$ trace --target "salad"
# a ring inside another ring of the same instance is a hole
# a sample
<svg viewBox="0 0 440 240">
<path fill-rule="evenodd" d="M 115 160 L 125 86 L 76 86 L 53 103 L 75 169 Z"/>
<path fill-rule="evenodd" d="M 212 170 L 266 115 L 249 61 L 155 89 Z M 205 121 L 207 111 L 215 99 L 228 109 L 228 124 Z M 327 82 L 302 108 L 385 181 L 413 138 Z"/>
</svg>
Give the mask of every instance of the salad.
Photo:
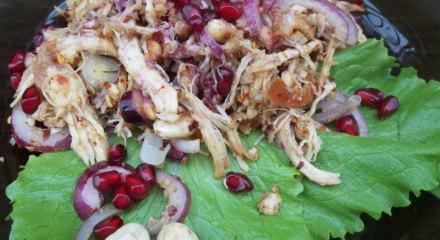
<svg viewBox="0 0 440 240">
<path fill-rule="evenodd" d="M 428 97 L 440 93 L 438 83 L 420 81 L 413 69 L 404 69 L 398 77 L 389 75 L 395 60 L 388 56 L 381 41 L 367 39 L 352 15 L 364 11 L 363 2 L 331 0 L 247 0 L 239 1 L 217 0 L 67 0 L 67 10 L 56 9 L 68 22 L 67 26 L 45 26 L 34 40 L 35 51 L 15 53 L 10 63 L 11 83 L 16 92 L 11 107 L 12 144 L 43 155 L 31 158 L 16 182 L 8 187 L 7 193 L 13 203 L 11 239 L 173 239 L 327 239 L 362 230 L 361 212 L 365 212 L 377 218 L 392 207 L 408 205 L 408 193 L 435 189 L 439 183 L 437 160 L 440 153 L 433 141 L 440 131 L 433 120 L 437 115 L 438 100 Z M 32 208 L 42 213 L 25 214 Z"/>
</svg>

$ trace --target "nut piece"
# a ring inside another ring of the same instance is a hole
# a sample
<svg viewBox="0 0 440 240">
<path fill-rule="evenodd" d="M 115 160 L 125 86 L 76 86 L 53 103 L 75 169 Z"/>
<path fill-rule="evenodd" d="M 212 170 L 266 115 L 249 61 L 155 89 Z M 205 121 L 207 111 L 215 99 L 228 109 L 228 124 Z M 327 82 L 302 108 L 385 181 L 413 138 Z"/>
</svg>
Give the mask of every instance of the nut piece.
<svg viewBox="0 0 440 240">
<path fill-rule="evenodd" d="M 260 201 L 258 205 L 259 212 L 266 215 L 276 215 L 278 211 L 278 210 L 282 203 L 282 199 L 279 193 L 279 190 L 277 186 L 274 186 L 271 192 L 264 194 L 260 199 Z"/>
<path fill-rule="evenodd" d="M 223 20 L 219 19 L 213 19 L 208 22 L 208 23 L 206 27 L 209 34 L 215 41 L 221 44 L 225 44 L 233 35 L 236 30 L 235 26 Z"/>
<path fill-rule="evenodd" d="M 190 229 L 185 225 L 181 223 L 173 222 L 175 223 L 171 223 L 164 226 L 163 227 L 157 238 L 157 240 L 177 240 L 175 239 L 182 240 L 198 240 L 198 237 L 193 233 L 191 229 Z"/>
<path fill-rule="evenodd" d="M 126 224 L 120 228 L 115 232 L 106 238 L 106 240 L 150 240 L 150 237 L 148 232 L 144 226 L 140 224 L 136 223 L 130 223 Z"/>
</svg>

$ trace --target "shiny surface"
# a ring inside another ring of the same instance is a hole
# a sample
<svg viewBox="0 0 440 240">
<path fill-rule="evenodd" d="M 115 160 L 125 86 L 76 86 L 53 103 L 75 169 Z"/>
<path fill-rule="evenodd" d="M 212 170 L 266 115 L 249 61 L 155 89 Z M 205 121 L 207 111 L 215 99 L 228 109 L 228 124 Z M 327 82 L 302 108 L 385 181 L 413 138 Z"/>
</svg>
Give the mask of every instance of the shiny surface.
<svg viewBox="0 0 440 240">
<path fill-rule="evenodd" d="M 380 19 L 381 13 L 372 8 L 369 15 L 363 20 L 375 27 L 372 32 L 379 32 L 390 44 L 391 51 L 404 60 L 404 64 L 414 66 L 418 69 L 421 76 L 427 79 L 440 79 L 440 7 L 437 0 L 394 0 L 378 1 L 374 2 L 390 22 Z M 13 93 L 9 85 L 7 66 L 10 57 L 15 50 L 24 49 L 33 36 L 35 27 L 39 25 L 47 14 L 58 1 L 54 0 L 0 0 L 0 42 L 0 57 L 1 111 L 0 115 L 1 119 L 0 137 L 2 141 L 0 145 L 0 154 L 5 160 L 0 169 L 0 239 L 8 239 L 11 221 L 3 221 L 10 212 L 9 202 L 4 195 L 4 190 L 8 184 L 16 178 L 21 165 L 24 165 L 27 154 L 12 147 L 8 144 L 10 136 L 9 128 L 6 121 L 10 111 L 8 107 Z M 419 240 L 430 239 L 440 239 L 440 201 L 428 193 L 423 193 L 421 198 L 417 199 L 413 197 L 414 201 L 411 207 L 392 210 L 394 217 L 384 216 L 379 222 L 367 217 L 363 217 L 366 221 L 366 231 L 347 238 L 352 239 L 415 239 Z M 391 23 L 396 24 L 402 35 L 396 34 Z M 416 55 L 407 54 L 413 52 L 413 47 L 416 51 Z M 405 36 L 403 40 L 401 36 Z"/>
</svg>

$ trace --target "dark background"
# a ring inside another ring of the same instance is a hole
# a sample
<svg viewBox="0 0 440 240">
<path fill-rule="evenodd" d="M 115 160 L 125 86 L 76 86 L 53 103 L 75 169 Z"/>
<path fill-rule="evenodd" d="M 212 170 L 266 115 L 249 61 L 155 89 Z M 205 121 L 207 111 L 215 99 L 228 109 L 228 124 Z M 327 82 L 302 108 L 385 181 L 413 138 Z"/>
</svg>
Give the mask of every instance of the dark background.
<svg viewBox="0 0 440 240">
<path fill-rule="evenodd" d="M 7 185 L 17 177 L 17 172 L 24 163 L 19 159 L 24 159 L 25 153 L 16 150 L 9 145 L 10 134 L 8 129 L 7 120 L 12 92 L 9 86 L 7 64 L 12 53 L 25 47 L 34 34 L 35 29 L 52 9 L 60 0 L 0 0 L 0 118 L 0 157 L 4 157 L 5 162 L 0 164 L 0 239 L 8 239 L 11 221 L 4 221 L 11 209 L 4 192 Z M 408 39 L 411 47 L 416 48 L 416 56 L 406 63 L 417 68 L 421 77 L 428 79 L 440 79 L 440 6 L 438 0 L 376 0 L 374 2 L 382 12 Z M 352 236 L 348 236 L 349 239 L 400 239 L 433 240 L 440 239 L 440 201 L 428 193 L 423 193 L 421 197 L 417 199 L 413 196 L 413 203 L 410 207 L 393 210 L 393 217 L 385 216 L 379 221 L 375 221 L 367 216 L 363 216 L 366 223 L 366 231 Z"/>
</svg>

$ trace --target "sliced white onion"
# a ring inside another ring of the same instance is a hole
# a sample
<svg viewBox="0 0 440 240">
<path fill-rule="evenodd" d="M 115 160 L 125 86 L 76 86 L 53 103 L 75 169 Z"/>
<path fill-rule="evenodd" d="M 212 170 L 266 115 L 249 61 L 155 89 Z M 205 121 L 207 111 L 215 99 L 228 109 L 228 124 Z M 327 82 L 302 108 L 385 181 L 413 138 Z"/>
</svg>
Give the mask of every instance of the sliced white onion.
<svg viewBox="0 0 440 240">
<path fill-rule="evenodd" d="M 178 150 L 185 153 L 192 154 L 200 152 L 200 141 L 199 139 L 193 140 L 188 140 L 181 139 L 177 140 L 172 140 L 170 144 Z"/>
<path fill-rule="evenodd" d="M 220 44 L 218 43 L 211 37 L 205 27 L 202 30 L 198 32 L 200 38 L 203 43 L 209 47 L 211 51 L 217 58 L 221 58 L 223 56 L 224 52 Z"/>
<path fill-rule="evenodd" d="M 306 8 L 311 9 L 320 14 L 324 15 L 329 23 L 335 28 L 335 37 L 339 40 L 345 43 L 350 44 L 354 44 L 358 42 L 358 29 L 356 24 L 353 18 L 338 7 L 334 4 L 327 0 L 281 0 L 277 3 L 277 7 L 281 8 L 296 5 L 302 6 Z"/>
<path fill-rule="evenodd" d="M 30 149 L 37 152 L 51 152 L 70 148 L 71 141 L 71 137 L 67 128 L 60 129 L 56 128 L 44 129 L 33 126 L 27 123 L 29 122 L 28 116 L 22 111 L 21 104 L 17 104 L 13 109 L 11 118 L 12 130 L 12 135 L 14 139 L 18 146 Z"/>
<path fill-rule="evenodd" d="M 122 211 L 117 209 L 111 204 L 108 204 L 103 207 L 97 211 L 92 214 L 82 225 L 76 236 L 75 240 L 89 240 L 93 232 L 94 227 L 99 223 L 108 218 Z"/>
<path fill-rule="evenodd" d="M 166 147 L 163 147 L 163 139 L 153 134 L 149 133 L 150 134 L 146 134 L 141 148 L 140 155 L 141 160 L 145 163 L 158 167 L 162 166 L 168 153 L 172 146 L 168 144 Z"/>
</svg>

